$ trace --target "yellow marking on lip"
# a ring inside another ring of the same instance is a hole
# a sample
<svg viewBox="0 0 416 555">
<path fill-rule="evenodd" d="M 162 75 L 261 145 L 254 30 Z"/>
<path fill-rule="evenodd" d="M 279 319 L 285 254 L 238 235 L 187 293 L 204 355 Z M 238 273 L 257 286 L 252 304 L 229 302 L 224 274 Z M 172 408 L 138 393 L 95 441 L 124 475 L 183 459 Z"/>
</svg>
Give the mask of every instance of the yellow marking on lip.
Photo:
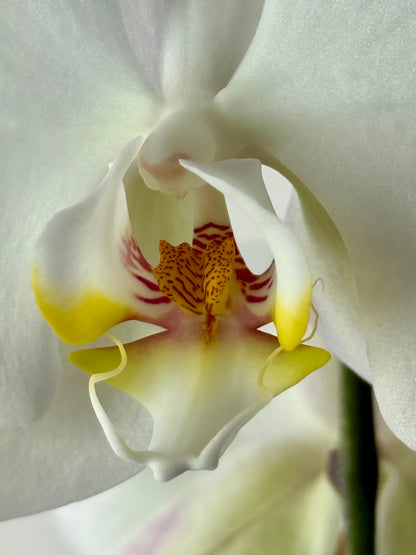
<svg viewBox="0 0 416 555">
<path fill-rule="evenodd" d="M 98 290 L 93 288 L 86 290 L 77 297 L 66 302 L 64 296 L 58 290 L 42 285 L 39 278 L 39 272 L 35 267 L 32 272 L 32 286 L 35 298 L 40 311 L 55 332 L 64 342 L 75 345 L 80 345 L 88 343 L 96 339 L 113 326 L 134 317 L 133 311 L 127 307 L 110 299 Z"/>
<path fill-rule="evenodd" d="M 291 351 L 281 350 L 271 360 L 266 362 L 266 366 L 263 374 L 261 378 L 261 384 L 275 396 L 298 383 L 309 374 L 325 365 L 331 359 L 331 355 L 325 349 L 304 345 L 300 345 Z"/>
</svg>

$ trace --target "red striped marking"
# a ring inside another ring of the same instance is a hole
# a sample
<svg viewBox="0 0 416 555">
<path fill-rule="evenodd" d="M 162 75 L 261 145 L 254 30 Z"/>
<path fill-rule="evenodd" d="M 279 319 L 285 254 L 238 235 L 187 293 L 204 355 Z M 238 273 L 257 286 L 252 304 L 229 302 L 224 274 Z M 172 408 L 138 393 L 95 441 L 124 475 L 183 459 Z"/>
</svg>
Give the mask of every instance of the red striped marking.
<svg viewBox="0 0 416 555">
<path fill-rule="evenodd" d="M 144 277 L 137 274 L 133 274 L 136 279 L 148 287 L 151 291 L 155 291 L 160 292 L 160 291 L 159 287 L 157 283 L 154 283 Z"/>
<path fill-rule="evenodd" d="M 238 268 L 235 270 L 238 281 L 239 280 L 247 283 L 251 283 L 257 279 L 257 275 L 256 277 L 248 268 Z"/>
<path fill-rule="evenodd" d="M 258 297 L 250 295 L 247 295 L 246 298 L 247 302 L 254 303 L 258 303 L 266 301 L 268 298 L 267 294 L 266 296 Z"/>
<path fill-rule="evenodd" d="M 198 239 L 206 239 L 207 241 L 208 242 L 216 239 L 221 240 L 224 238 L 224 234 L 214 233 L 210 234 L 204 233 L 198 233 Z"/>
<path fill-rule="evenodd" d="M 218 229 L 221 231 L 225 231 L 225 230 L 229 229 L 229 225 L 223 225 L 215 224 L 211 222 L 208 223 L 203 225 L 203 226 L 196 228 L 194 228 L 194 233 L 197 234 L 211 227 Z"/>
<path fill-rule="evenodd" d="M 249 286 L 249 289 L 253 291 L 256 290 L 258 290 L 262 288 L 267 285 L 270 281 L 271 280 L 271 276 L 270 276 L 265 280 L 263 281 L 258 283 L 254 283 Z M 270 287 L 271 283 L 269 286 Z"/>
<path fill-rule="evenodd" d="M 163 297 L 148 298 L 136 294 L 135 297 L 139 300 L 145 302 L 149 304 L 158 304 L 169 303 L 172 301 L 168 298 L 163 296 Z"/>
<path fill-rule="evenodd" d="M 202 242 L 195 238 L 193 240 L 193 247 L 198 247 L 205 250 L 206 244 Z"/>
</svg>

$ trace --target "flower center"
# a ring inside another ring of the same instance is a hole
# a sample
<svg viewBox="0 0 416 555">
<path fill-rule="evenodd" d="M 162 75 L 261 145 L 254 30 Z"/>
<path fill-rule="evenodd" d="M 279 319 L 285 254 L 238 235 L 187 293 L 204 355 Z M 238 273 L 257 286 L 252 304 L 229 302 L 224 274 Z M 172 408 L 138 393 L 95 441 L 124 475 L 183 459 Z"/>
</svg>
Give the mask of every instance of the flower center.
<svg viewBox="0 0 416 555">
<path fill-rule="evenodd" d="M 172 300 L 184 310 L 189 313 L 199 315 L 205 315 L 208 334 L 211 338 L 215 316 L 223 314 L 226 308 L 228 297 L 227 292 L 233 269 L 236 253 L 236 249 L 233 238 L 229 237 L 223 240 L 211 240 L 202 251 L 196 247 L 192 247 L 187 243 L 182 243 L 176 247 L 164 240 L 160 240 L 160 262 L 153 272 L 158 282 L 160 290 L 165 296 Z"/>
</svg>

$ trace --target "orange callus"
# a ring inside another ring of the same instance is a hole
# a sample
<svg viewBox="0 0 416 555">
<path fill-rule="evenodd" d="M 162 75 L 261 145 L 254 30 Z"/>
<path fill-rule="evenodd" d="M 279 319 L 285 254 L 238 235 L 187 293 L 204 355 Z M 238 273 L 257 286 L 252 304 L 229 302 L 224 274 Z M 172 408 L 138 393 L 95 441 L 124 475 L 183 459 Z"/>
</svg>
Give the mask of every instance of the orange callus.
<svg viewBox="0 0 416 555">
<path fill-rule="evenodd" d="M 161 292 L 186 311 L 193 314 L 205 314 L 209 316 L 216 314 L 216 308 L 220 308 L 228 284 L 232 275 L 236 251 L 234 240 L 229 237 L 220 242 L 213 240 L 209 242 L 204 250 L 194 248 L 185 242 L 175 247 L 164 240 L 160 241 L 160 262 L 153 272 L 158 282 Z"/>
</svg>

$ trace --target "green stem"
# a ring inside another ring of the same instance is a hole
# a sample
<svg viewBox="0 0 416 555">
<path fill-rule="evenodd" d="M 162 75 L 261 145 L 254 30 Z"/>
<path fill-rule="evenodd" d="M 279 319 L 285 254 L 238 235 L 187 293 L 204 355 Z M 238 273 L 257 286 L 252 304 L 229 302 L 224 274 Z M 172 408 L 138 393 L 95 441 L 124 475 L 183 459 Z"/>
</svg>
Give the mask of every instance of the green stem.
<svg viewBox="0 0 416 555">
<path fill-rule="evenodd" d="M 347 367 L 343 365 L 341 384 L 341 463 L 340 467 L 342 492 L 344 500 L 347 529 L 348 555 L 373 555 L 375 551 L 375 508 L 378 477 L 378 462 L 374 432 L 372 394 L 371 386 L 366 383 Z"/>
</svg>

